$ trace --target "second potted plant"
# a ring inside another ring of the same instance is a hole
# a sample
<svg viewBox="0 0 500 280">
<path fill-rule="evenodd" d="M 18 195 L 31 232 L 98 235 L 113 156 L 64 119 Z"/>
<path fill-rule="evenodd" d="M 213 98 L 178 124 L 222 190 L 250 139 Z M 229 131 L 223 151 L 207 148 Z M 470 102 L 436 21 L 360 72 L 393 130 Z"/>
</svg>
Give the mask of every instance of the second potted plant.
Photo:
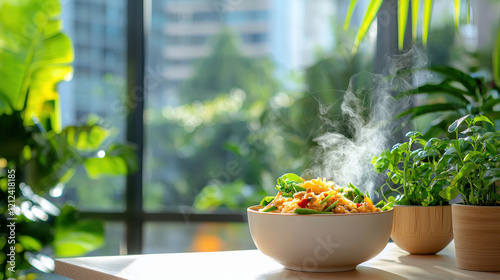
<svg viewBox="0 0 500 280">
<path fill-rule="evenodd" d="M 428 141 L 424 140 L 419 132 L 409 132 L 406 136 L 410 139 L 406 142 L 397 144 L 390 150 L 383 151 L 379 156 L 375 156 L 372 161 L 376 172 L 380 173 L 386 172 L 388 178 L 385 186 L 389 186 L 389 191 L 397 194 L 396 198 L 391 197 L 387 200 L 394 200 L 394 217 L 391 238 L 399 247 L 412 254 L 435 254 L 444 248 L 453 238 L 452 230 L 451 209 L 448 200 L 438 194 L 447 184 L 447 162 L 440 160 L 449 141 L 445 139 L 432 138 Z"/>
<path fill-rule="evenodd" d="M 458 194 L 462 194 L 462 203 L 452 205 L 453 229 L 455 240 L 455 248 L 458 267 L 462 269 L 484 271 L 500 271 L 500 196 L 498 192 L 500 188 L 498 184 L 500 177 L 500 131 L 488 132 L 485 128 L 489 122 L 494 128 L 494 124 L 486 116 L 479 116 L 472 118 L 469 114 L 452 123 L 448 129 L 450 133 L 456 132 L 456 139 L 451 140 L 442 160 L 451 163 L 449 186 L 441 191 L 440 195 L 446 199 L 454 199 Z M 459 128 L 462 123 L 467 123 L 468 128 L 460 133 L 464 136 L 459 138 Z M 480 126 L 481 122 L 485 127 Z"/>
</svg>

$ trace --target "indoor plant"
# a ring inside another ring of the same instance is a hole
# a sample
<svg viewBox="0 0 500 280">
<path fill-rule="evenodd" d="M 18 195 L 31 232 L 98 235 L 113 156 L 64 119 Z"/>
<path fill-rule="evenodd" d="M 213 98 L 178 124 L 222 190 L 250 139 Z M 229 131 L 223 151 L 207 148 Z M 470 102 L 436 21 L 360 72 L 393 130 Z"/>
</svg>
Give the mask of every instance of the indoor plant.
<svg viewBox="0 0 500 280">
<path fill-rule="evenodd" d="M 104 242 L 103 223 L 99 220 L 79 219 L 76 207 L 68 204 L 57 207 L 44 198 L 50 189 L 68 182 L 73 175 L 77 166 L 84 165 L 90 178 L 104 174 L 111 175 L 123 175 L 135 168 L 135 159 L 131 146 L 111 144 L 106 148 L 104 144 L 111 132 L 101 126 L 98 117 L 83 125 L 61 128 L 60 105 L 57 84 L 70 78 L 72 72 L 73 50 L 70 38 L 63 33 L 60 16 L 61 6 L 58 0 L 37 1 L 33 0 L 21 1 L 7 0 L 0 3 L 0 195 L 0 279 L 7 278 L 23 279 L 32 277 L 25 271 L 32 267 L 44 272 L 50 272 L 54 264 L 51 258 L 44 254 L 53 254 L 60 257 L 83 255 L 101 246 Z M 15 238 L 5 229 L 7 224 L 11 224 L 13 217 L 15 220 Z"/>
<path fill-rule="evenodd" d="M 442 160 L 448 162 L 453 166 L 450 170 L 449 186 L 441 191 L 440 195 L 446 199 L 454 199 L 458 194 L 462 194 L 462 203 L 452 204 L 453 229 L 455 240 L 455 248 L 458 267 L 463 269 L 485 271 L 500 271 L 500 245 L 498 241 L 500 236 L 500 196 L 498 192 L 500 188 L 497 183 L 500 179 L 500 131 L 488 132 L 480 124 L 485 126 L 492 123 L 487 117 L 466 115 L 452 123 L 448 129 L 450 133 L 455 132 L 457 138 L 450 141 Z M 459 137 L 459 128 L 462 123 L 467 123 L 467 129 L 461 132 L 462 137 Z"/>
<path fill-rule="evenodd" d="M 447 163 L 440 160 L 445 148 L 449 144 L 447 139 L 432 138 L 427 141 L 421 138 L 421 133 L 412 131 L 406 135 L 410 139 L 406 142 L 397 144 L 390 150 L 383 151 L 379 156 L 375 156 L 372 161 L 376 172 L 380 173 L 386 172 L 388 178 L 385 186 L 389 186 L 389 191 L 397 194 L 396 199 L 392 197 L 388 200 L 393 200 L 395 205 L 393 227 L 391 237 L 398 246 L 412 254 L 433 254 L 439 252 L 452 240 L 451 209 L 448 200 L 440 196 L 440 192 L 447 183 Z"/>
<path fill-rule="evenodd" d="M 446 97 L 446 101 L 437 103 L 431 100 L 427 101 L 423 104 L 409 109 L 401 113 L 397 118 L 409 115 L 413 119 L 427 114 L 440 113 L 440 116 L 430 124 L 425 132 L 425 137 L 430 137 L 442 134 L 446 132 L 448 125 L 458 118 L 466 114 L 483 115 L 492 120 L 500 119 L 500 110 L 497 108 L 500 103 L 500 99 L 499 95 L 500 89 L 499 85 L 492 80 L 487 73 L 467 73 L 456 68 L 448 66 L 434 66 L 429 68 L 431 73 L 442 77 L 440 83 L 427 83 L 416 88 L 400 93 L 398 97 L 427 94 L 428 96 L 437 95 L 442 97 Z M 486 127 L 490 132 L 492 127 Z"/>
</svg>

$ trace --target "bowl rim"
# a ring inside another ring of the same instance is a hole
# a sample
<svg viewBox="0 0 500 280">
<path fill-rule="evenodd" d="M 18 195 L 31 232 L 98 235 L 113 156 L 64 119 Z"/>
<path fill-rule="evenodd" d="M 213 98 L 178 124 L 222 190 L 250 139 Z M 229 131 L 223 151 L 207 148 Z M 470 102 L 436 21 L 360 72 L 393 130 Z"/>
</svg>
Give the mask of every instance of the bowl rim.
<svg viewBox="0 0 500 280">
<path fill-rule="evenodd" d="M 349 216 L 370 215 L 374 215 L 381 214 L 390 213 L 394 211 L 394 208 L 391 209 L 386 211 L 375 212 L 355 213 L 339 213 L 333 214 L 335 213 L 329 214 L 306 214 L 284 213 L 280 213 L 262 212 L 258 211 L 258 208 L 263 206 L 259 205 L 254 205 L 247 208 L 247 213 L 250 213 L 268 215 L 284 216 L 293 217 L 300 217 L 309 216 L 322 217 L 343 216 Z"/>
</svg>

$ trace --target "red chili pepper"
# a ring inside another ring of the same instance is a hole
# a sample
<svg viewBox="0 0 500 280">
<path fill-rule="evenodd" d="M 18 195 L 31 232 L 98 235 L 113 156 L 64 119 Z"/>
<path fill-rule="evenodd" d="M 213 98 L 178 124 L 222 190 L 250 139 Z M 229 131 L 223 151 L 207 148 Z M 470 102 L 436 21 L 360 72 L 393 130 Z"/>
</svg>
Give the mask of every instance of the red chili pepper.
<svg viewBox="0 0 500 280">
<path fill-rule="evenodd" d="M 364 204 L 358 203 L 356 203 L 356 205 L 358 208 Z"/>
<path fill-rule="evenodd" d="M 303 199 L 298 203 L 298 205 L 299 207 L 304 208 L 306 207 L 310 200 L 307 198 Z"/>
</svg>

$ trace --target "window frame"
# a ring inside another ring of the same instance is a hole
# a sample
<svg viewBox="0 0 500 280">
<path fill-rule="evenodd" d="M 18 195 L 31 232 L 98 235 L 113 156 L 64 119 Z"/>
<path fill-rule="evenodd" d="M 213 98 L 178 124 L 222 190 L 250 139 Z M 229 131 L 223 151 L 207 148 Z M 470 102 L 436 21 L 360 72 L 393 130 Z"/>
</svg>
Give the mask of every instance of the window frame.
<svg viewBox="0 0 500 280">
<path fill-rule="evenodd" d="M 145 22 L 151 19 L 146 7 L 150 7 L 150 0 L 127 0 L 127 22 L 126 26 L 127 44 L 126 62 L 127 66 L 127 86 L 126 141 L 136 146 L 136 154 L 138 161 L 138 170 L 132 174 L 128 174 L 126 180 L 126 208 L 124 212 L 114 212 L 82 211 L 79 215 L 83 218 L 97 218 L 107 221 L 117 221 L 125 223 L 126 233 L 126 254 L 141 254 L 143 248 L 144 224 L 151 221 L 172 222 L 247 222 L 245 213 L 229 213 L 225 214 L 213 213 L 191 213 L 169 212 L 145 212 L 143 206 L 144 123 L 145 94 L 146 90 L 144 82 L 145 74 L 145 58 L 147 34 Z"/>
<path fill-rule="evenodd" d="M 146 43 L 148 35 L 146 22 L 151 21 L 151 0 L 126 0 L 127 10 L 126 17 L 127 51 L 126 55 L 127 75 L 127 88 L 126 141 L 135 145 L 138 162 L 138 171 L 127 175 L 126 184 L 126 208 L 124 212 L 112 212 L 82 211 L 79 215 L 83 218 L 97 218 L 107 221 L 115 221 L 124 222 L 126 229 L 126 254 L 141 254 L 143 249 L 144 224 L 151 221 L 156 222 L 247 222 L 247 217 L 245 213 L 227 213 L 145 212 L 143 205 L 144 121 L 145 94 L 146 90 L 144 82 L 145 74 Z M 382 58 L 398 52 L 397 45 L 396 32 L 389 32 L 397 29 L 397 14 L 388 13 L 390 18 L 389 24 L 378 24 L 377 41 L 376 57 Z M 388 10 L 392 7 L 397 7 L 397 0 L 385 0 L 380 10 Z M 385 67 L 385 60 L 376 59 L 374 66 L 375 72 Z M 411 17 L 408 17 L 407 29 L 411 29 Z M 408 50 L 410 44 L 406 41 L 404 50 Z M 378 12 L 377 18 L 382 13 Z"/>
</svg>

